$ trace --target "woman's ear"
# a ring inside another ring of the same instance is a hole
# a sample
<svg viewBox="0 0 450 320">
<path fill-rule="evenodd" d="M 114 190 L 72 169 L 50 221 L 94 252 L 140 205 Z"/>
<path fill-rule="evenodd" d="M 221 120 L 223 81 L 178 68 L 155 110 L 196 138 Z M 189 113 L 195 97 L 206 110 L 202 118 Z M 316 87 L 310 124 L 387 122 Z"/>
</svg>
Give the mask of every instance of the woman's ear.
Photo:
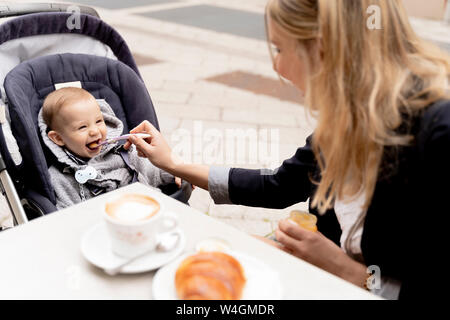
<svg viewBox="0 0 450 320">
<path fill-rule="evenodd" d="M 60 146 L 64 146 L 65 144 L 60 134 L 53 130 L 52 130 L 47 133 L 48 137 L 56 144 Z"/>
</svg>

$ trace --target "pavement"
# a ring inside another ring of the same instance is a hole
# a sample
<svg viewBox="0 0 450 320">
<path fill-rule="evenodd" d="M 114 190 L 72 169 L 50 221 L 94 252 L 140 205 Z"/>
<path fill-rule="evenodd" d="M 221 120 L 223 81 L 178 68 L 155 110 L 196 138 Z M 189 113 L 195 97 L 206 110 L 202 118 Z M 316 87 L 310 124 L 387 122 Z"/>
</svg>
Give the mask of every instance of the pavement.
<svg viewBox="0 0 450 320">
<path fill-rule="evenodd" d="M 294 155 L 296 149 L 304 144 L 306 137 L 314 130 L 315 122 L 307 113 L 297 92 L 291 85 L 283 83 L 273 70 L 265 37 L 263 12 L 266 0 L 180 0 L 176 1 L 148 0 L 113 1 L 103 0 L 77 1 L 95 7 L 101 18 L 116 29 L 126 41 L 134 56 L 152 99 L 158 116 L 161 131 L 175 151 L 187 161 L 212 165 L 248 168 L 276 168 L 286 159 Z M 307 203 L 301 203 L 282 210 L 276 210 L 229 205 L 215 205 L 208 192 L 196 187 L 189 202 L 193 208 L 251 234 L 266 236 L 274 231 L 279 220 L 287 216 L 292 209 L 307 210 Z M 413 18 L 411 22 L 419 34 L 437 43 L 450 51 L 450 26 L 440 22 Z M 0 205 L 0 211 L 4 213 L 7 209 L 3 201 Z"/>
</svg>

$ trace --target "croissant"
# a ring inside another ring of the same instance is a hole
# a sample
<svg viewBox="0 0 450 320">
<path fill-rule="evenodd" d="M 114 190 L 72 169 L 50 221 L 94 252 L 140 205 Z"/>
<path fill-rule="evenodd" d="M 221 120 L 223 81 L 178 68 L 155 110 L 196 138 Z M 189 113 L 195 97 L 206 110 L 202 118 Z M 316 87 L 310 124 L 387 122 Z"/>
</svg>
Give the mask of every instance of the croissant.
<svg viewBox="0 0 450 320">
<path fill-rule="evenodd" d="M 243 269 L 239 262 L 231 256 L 222 252 L 200 252 L 187 258 L 181 262 L 176 272 L 175 279 L 175 285 L 178 298 L 184 300 L 237 300 L 241 298 L 243 289 L 246 281 Z"/>
</svg>

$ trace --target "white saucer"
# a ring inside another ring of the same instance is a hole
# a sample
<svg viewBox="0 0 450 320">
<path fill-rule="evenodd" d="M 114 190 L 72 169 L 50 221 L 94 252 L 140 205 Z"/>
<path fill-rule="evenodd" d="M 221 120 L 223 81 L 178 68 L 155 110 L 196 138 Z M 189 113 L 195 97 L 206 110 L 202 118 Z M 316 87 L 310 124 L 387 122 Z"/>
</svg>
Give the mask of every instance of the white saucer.
<svg viewBox="0 0 450 320">
<path fill-rule="evenodd" d="M 283 299 L 281 283 L 277 272 L 266 264 L 259 260 L 240 252 L 232 251 L 227 251 L 227 253 L 234 257 L 240 262 L 245 272 L 246 282 L 242 296 L 242 300 L 279 300 Z M 152 282 L 152 293 L 153 299 L 162 300 L 174 300 L 178 299 L 176 294 L 175 283 L 175 273 L 180 263 L 187 257 L 195 253 L 185 254 L 158 270 L 155 275 Z"/>
<path fill-rule="evenodd" d="M 81 251 L 84 257 L 92 264 L 102 269 L 109 268 L 119 265 L 127 260 L 126 258 L 119 257 L 112 252 L 110 240 L 107 228 L 105 222 L 101 222 L 90 229 L 83 235 L 81 243 Z M 146 255 L 130 263 L 122 268 L 121 273 L 140 273 L 150 271 L 158 268 L 168 263 L 181 254 L 186 244 L 186 241 L 184 233 L 180 228 L 177 228 L 173 231 L 180 233 L 180 238 L 178 244 L 173 250 L 166 252 L 150 252 Z"/>
</svg>

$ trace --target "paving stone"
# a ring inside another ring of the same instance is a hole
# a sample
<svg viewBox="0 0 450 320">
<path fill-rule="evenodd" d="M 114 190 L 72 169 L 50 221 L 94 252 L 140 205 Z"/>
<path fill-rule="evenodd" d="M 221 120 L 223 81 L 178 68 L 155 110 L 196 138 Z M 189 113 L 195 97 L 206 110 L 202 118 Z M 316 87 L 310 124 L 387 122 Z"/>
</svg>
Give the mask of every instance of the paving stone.
<svg viewBox="0 0 450 320">
<path fill-rule="evenodd" d="M 257 113 L 245 109 L 237 110 L 224 109 L 222 119 L 225 121 L 243 122 L 247 123 L 265 125 L 276 125 L 282 127 L 292 127 L 296 126 L 296 119 L 289 114 L 279 113 L 278 112 L 264 113 L 261 112 Z"/>
<path fill-rule="evenodd" d="M 289 159 L 294 156 L 298 148 L 303 146 L 304 144 L 305 143 L 295 144 L 285 144 L 281 143 L 279 147 L 279 154 L 278 158 L 279 160 L 278 165 L 274 166 L 277 167 L 281 166 L 282 162 L 285 160 Z"/>
<path fill-rule="evenodd" d="M 181 122 L 181 119 L 176 117 L 160 115 L 157 115 L 160 128 L 163 135 L 166 135 L 175 131 L 179 126 Z"/>
<path fill-rule="evenodd" d="M 261 40 L 265 40 L 264 25 L 264 19 L 262 14 L 258 14 L 215 6 L 201 4 L 188 7 L 177 8 L 152 12 L 143 12 L 140 14 L 146 17 L 168 21 L 215 31 L 216 32 L 229 33 L 243 37 L 254 38 Z"/>
<path fill-rule="evenodd" d="M 206 108 L 203 106 L 190 105 L 186 108 L 186 104 L 179 104 L 163 102 L 160 102 L 157 106 L 156 110 L 158 115 L 162 114 L 165 115 L 183 118 L 184 119 L 207 120 L 220 120 L 221 112 L 219 108 Z"/>
<path fill-rule="evenodd" d="M 162 62 L 150 56 L 143 55 L 136 53 L 134 53 L 133 56 L 138 67 L 139 66 L 152 64 L 159 63 Z"/>
<path fill-rule="evenodd" d="M 217 130 L 221 131 L 224 135 L 228 134 L 232 135 L 237 134 L 237 131 L 242 131 L 253 130 L 257 133 L 258 126 L 256 125 L 245 123 L 234 122 L 212 121 L 202 121 L 187 119 L 183 119 L 179 127 L 180 128 L 188 130 L 192 135 L 204 135 L 206 130 Z M 237 130 L 236 132 L 233 130 Z"/>
<path fill-rule="evenodd" d="M 138 6 L 142 6 L 152 4 L 159 4 L 167 2 L 175 2 L 179 0 L 132 0 L 122 1 L 100 0 L 77 0 L 72 2 L 74 2 L 90 6 L 101 7 L 111 9 L 119 9 Z"/>
<path fill-rule="evenodd" d="M 193 105 L 205 107 L 205 109 L 209 107 L 218 108 L 220 109 L 222 106 L 223 100 L 227 99 L 227 97 L 225 97 L 223 93 L 219 93 L 219 94 L 212 92 L 193 92 L 188 102 L 189 105 Z"/>
<path fill-rule="evenodd" d="M 298 115 L 304 116 L 306 119 L 307 112 L 307 108 L 302 105 L 302 104 L 298 102 L 281 100 L 276 98 L 265 95 L 258 95 L 258 107 L 261 112 L 281 112 L 289 114 Z"/>
<path fill-rule="evenodd" d="M 188 100 L 190 95 L 190 93 L 167 91 L 154 89 L 153 91 L 152 89 L 152 98 L 155 103 L 155 104 L 162 103 L 164 103 L 185 104 Z"/>
<path fill-rule="evenodd" d="M 279 100 L 285 100 L 297 102 L 302 100 L 301 99 L 299 91 L 291 85 L 284 85 L 279 81 L 257 75 L 253 73 L 238 71 L 218 75 L 207 79 L 208 81 L 221 83 L 225 85 L 254 93 L 258 95 L 266 95 L 275 97 Z"/>
<path fill-rule="evenodd" d="M 260 132 L 260 139 L 264 141 L 272 141 L 278 133 L 280 144 L 295 145 L 300 146 L 304 145 L 307 136 L 309 136 L 314 130 L 310 127 L 303 128 L 293 127 L 282 127 L 261 125 L 259 128 Z"/>
</svg>

